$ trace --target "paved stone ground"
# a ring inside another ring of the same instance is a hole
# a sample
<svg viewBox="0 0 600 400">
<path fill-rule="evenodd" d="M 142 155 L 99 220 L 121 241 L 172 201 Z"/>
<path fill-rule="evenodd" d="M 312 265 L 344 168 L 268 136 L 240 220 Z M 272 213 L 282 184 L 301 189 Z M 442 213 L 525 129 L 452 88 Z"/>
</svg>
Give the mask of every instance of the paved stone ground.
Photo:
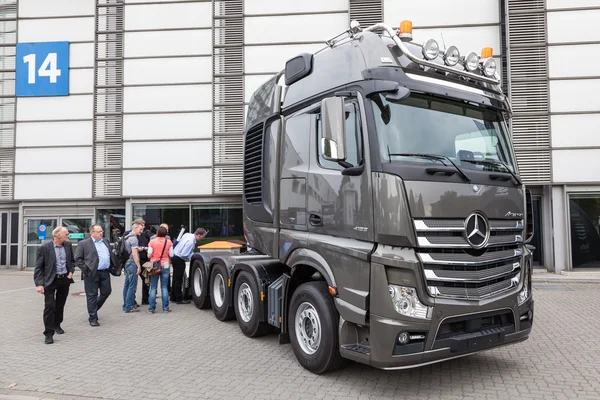
<svg viewBox="0 0 600 400">
<path fill-rule="evenodd" d="M 192 305 L 173 305 L 171 314 L 121 313 L 122 278 L 113 279 L 113 293 L 100 313 L 101 328 L 91 328 L 87 322 L 84 296 L 69 296 L 64 325 L 66 335 L 56 335 L 54 345 L 43 345 L 42 307 L 44 299 L 34 291 L 30 272 L 0 271 L 0 398 L 97 399 L 387 399 L 395 398 L 444 399 L 565 399 L 569 398 L 600 399 L 600 284 L 558 283 L 535 284 L 536 319 L 532 336 L 523 343 L 439 364 L 406 371 L 384 371 L 352 363 L 346 369 L 324 376 L 315 376 L 298 366 L 290 345 L 279 346 L 275 334 L 255 340 L 244 337 L 235 322 L 222 323 L 216 320 L 210 311 L 199 311 Z M 70 293 L 83 291 L 83 284 L 77 277 Z"/>
</svg>

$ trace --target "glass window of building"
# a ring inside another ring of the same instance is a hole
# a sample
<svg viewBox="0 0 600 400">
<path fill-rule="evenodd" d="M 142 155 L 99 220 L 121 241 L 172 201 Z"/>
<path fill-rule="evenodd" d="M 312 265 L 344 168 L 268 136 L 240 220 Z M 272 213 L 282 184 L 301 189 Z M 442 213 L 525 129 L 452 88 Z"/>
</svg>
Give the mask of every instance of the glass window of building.
<svg viewBox="0 0 600 400">
<path fill-rule="evenodd" d="M 600 194 L 575 194 L 569 196 L 571 243 L 572 267 L 577 268 L 581 267 L 588 268 L 600 268 Z"/>
<path fill-rule="evenodd" d="M 169 236 L 173 239 L 177 238 L 181 229 L 185 229 L 185 233 L 190 231 L 190 209 L 189 205 L 134 205 L 133 210 L 133 219 L 143 219 L 146 224 L 146 228 L 155 234 L 160 224 L 165 223 L 169 225 Z"/>
<path fill-rule="evenodd" d="M 192 207 L 192 225 L 195 229 L 200 227 L 209 231 L 207 236 L 206 241 L 223 240 L 237 240 L 245 242 L 243 228 L 242 205 L 199 205 Z"/>
</svg>

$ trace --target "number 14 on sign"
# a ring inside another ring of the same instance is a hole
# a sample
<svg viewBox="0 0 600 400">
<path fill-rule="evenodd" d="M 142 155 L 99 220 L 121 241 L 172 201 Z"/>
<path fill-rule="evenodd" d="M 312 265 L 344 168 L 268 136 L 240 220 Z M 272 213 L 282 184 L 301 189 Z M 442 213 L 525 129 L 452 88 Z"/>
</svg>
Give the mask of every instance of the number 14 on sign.
<svg viewBox="0 0 600 400">
<path fill-rule="evenodd" d="M 61 70 L 57 68 L 57 53 L 49 53 L 42 64 L 38 71 L 38 75 L 41 77 L 49 77 L 51 83 L 57 83 L 57 77 L 61 76 Z M 36 54 L 30 54 L 22 58 L 24 63 L 28 64 L 28 84 L 36 84 L 36 76 L 35 72 L 36 62 Z"/>
</svg>

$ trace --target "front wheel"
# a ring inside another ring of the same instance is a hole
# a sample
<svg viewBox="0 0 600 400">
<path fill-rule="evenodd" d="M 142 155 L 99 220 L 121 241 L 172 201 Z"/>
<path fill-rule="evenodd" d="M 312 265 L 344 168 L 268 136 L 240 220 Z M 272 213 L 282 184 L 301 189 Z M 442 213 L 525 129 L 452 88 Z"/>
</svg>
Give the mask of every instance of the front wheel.
<svg viewBox="0 0 600 400">
<path fill-rule="evenodd" d="M 339 352 L 339 345 L 338 330 L 339 316 L 325 282 L 306 282 L 297 288 L 292 297 L 289 312 L 288 323 L 290 338 L 293 350 L 300 364 L 306 369 L 316 374 L 320 374 L 332 371 L 341 367 L 344 361 Z"/>
</svg>

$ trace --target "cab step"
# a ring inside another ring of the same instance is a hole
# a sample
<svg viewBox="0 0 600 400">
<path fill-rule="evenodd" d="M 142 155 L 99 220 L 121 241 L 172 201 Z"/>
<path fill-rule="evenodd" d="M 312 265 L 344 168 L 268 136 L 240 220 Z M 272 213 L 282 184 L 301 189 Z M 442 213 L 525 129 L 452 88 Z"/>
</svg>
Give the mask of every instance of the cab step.
<svg viewBox="0 0 600 400">
<path fill-rule="evenodd" d="M 370 355 L 370 346 L 363 345 L 359 344 L 354 344 L 350 345 L 343 345 L 342 348 L 349 351 L 360 353 L 366 355 Z"/>
</svg>

